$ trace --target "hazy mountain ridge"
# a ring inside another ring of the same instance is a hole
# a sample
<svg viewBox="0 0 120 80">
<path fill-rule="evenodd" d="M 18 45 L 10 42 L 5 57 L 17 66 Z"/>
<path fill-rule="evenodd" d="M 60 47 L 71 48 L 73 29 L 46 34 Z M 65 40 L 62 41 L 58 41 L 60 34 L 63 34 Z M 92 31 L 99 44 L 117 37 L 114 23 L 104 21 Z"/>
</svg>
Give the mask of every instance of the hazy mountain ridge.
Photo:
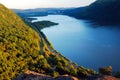
<svg viewBox="0 0 120 80">
<path fill-rule="evenodd" d="M 70 11 L 65 11 L 65 14 L 71 16 L 72 16 L 79 19 L 83 19 L 92 20 L 92 21 L 97 23 L 101 25 L 120 25 L 120 11 L 119 9 L 120 5 L 120 1 L 118 0 L 98 0 L 96 1 L 90 5 L 86 7 L 82 8 L 81 7 Z"/>
<path fill-rule="evenodd" d="M 19 9 L 11 9 L 14 11 L 20 16 L 26 18 L 24 17 L 29 17 L 42 16 L 46 16 L 50 14 L 62 14 L 64 11 L 65 10 L 69 8 L 36 8 L 34 9 L 23 9 L 25 10 L 21 9 L 23 10 Z"/>
</svg>

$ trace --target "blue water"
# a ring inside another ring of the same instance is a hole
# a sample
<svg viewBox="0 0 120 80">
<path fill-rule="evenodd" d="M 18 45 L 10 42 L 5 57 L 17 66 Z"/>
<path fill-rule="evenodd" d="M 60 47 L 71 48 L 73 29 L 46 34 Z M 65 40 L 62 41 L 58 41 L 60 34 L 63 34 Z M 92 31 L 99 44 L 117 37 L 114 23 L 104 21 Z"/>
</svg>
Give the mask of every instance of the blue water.
<svg viewBox="0 0 120 80">
<path fill-rule="evenodd" d="M 53 44 L 54 48 L 64 55 L 65 56 L 78 64 L 83 66 L 97 70 L 98 68 L 103 66 L 107 66 L 111 65 L 113 68 L 113 70 L 120 70 L 120 33 L 120 29 L 118 28 L 111 28 L 109 25 L 109 28 L 105 26 L 96 27 L 95 25 L 91 25 L 88 21 L 80 20 L 68 16 L 60 15 L 47 15 L 49 16 L 39 17 L 35 17 L 38 19 L 33 21 L 37 21 L 48 20 L 54 22 L 59 23 L 59 25 L 50 27 L 49 28 L 45 28 L 42 30 L 48 38 L 51 43 Z"/>
</svg>

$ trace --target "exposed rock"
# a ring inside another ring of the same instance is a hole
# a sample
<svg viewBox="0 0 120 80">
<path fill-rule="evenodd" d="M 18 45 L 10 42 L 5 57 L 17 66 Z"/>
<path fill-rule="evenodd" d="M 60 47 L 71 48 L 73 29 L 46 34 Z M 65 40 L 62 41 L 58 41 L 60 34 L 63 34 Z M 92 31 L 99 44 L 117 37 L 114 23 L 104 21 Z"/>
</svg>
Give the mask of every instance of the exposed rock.
<svg viewBox="0 0 120 80">
<path fill-rule="evenodd" d="M 27 70 L 29 71 L 27 71 L 23 74 L 12 80 L 78 80 L 78 78 L 72 76 L 66 75 L 59 76 L 55 78 L 52 77 L 48 75 L 37 73 L 33 71 Z"/>
<path fill-rule="evenodd" d="M 27 71 L 23 74 L 12 80 L 120 80 L 120 78 L 112 77 L 114 76 L 102 75 L 104 76 L 97 75 L 91 76 L 86 79 L 79 79 L 75 77 L 68 75 L 63 75 L 56 77 L 55 78 L 45 74 L 37 73 L 33 71 L 27 70 L 29 71 Z"/>
<path fill-rule="evenodd" d="M 103 78 L 99 78 L 96 80 L 120 80 L 120 78 L 116 78 L 112 76 L 108 76 L 107 75 L 103 76 Z"/>
<path fill-rule="evenodd" d="M 55 80 L 78 80 L 78 78 L 68 75 L 65 75 L 57 77 L 56 76 Z"/>
<path fill-rule="evenodd" d="M 46 75 L 38 73 L 37 73 L 33 71 L 27 70 L 29 71 L 27 71 L 23 74 L 22 74 L 16 78 L 12 80 L 51 80 L 53 78 L 50 76 Z"/>
<path fill-rule="evenodd" d="M 111 76 L 106 75 L 102 76 L 98 76 L 100 75 L 96 76 L 91 76 L 86 79 L 87 80 L 120 80 L 120 78 L 118 78 Z"/>
</svg>

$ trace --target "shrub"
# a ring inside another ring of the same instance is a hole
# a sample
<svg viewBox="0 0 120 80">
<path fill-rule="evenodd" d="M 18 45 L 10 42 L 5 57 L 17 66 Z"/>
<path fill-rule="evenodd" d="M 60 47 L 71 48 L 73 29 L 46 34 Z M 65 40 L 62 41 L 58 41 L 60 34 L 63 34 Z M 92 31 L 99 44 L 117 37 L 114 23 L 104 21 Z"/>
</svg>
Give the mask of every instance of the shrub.
<svg viewBox="0 0 120 80">
<path fill-rule="evenodd" d="M 99 68 L 99 73 L 103 75 L 111 75 L 112 70 L 112 66 L 107 66 L 109 67 Z"/>
</svg>

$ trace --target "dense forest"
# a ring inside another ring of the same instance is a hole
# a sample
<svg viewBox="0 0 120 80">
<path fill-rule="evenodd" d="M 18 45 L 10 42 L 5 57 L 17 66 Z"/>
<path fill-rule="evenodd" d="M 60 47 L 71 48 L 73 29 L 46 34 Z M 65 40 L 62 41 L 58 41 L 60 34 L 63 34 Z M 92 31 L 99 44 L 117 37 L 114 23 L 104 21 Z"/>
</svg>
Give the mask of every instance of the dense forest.
<svg viewBox="0 0 120 80">
<path fill-rule="evenodd" d="M 39 30 L 36 31 L 35 26 L 30 27 L 30 26 L 27 25 L 27 23 L 23 22 L 23 20 L 12 11 L 8 9 L 4 6 L 1 3 L 0 5 L 0 80 L 10 80 L 23 73 L 27 70 L 35 71 L 35 72 L 47 74 L 52 76 L 56 76 L 64 74 L 68 74 L 73 75 L 80 78 L 84 78 L 94 74 L 96 74 L 96 72 L 94 70 L 85 68 L 81 66 L 79 66 L 68 59 L 55 50 L 54 49 L 51 44 L 47 41 L 47 39 L 43 33 Z"/>
<path fill-rule="evenodd" d="M 66 10 L 64 13 L 64 14 L 75 17 L 76 18 L 81 19 L 85 19 L 90 20 L 101 25 L 120 25 L 120 9 L 119 11 L 120 5 L 120 0 L 96 0 L 95 2 L 88 6 L 84 7 L 76 8 L 77 9 Z"/>
<path fill-rule="evenodd" d="M 58 25 L 58 23 L 56 23 L 49 21 L 39 21 L 37 22 L 33 22 L 32 24 L 33 26 L 37 26 L 40 30 L 47 27 Z"/>
</svg>

